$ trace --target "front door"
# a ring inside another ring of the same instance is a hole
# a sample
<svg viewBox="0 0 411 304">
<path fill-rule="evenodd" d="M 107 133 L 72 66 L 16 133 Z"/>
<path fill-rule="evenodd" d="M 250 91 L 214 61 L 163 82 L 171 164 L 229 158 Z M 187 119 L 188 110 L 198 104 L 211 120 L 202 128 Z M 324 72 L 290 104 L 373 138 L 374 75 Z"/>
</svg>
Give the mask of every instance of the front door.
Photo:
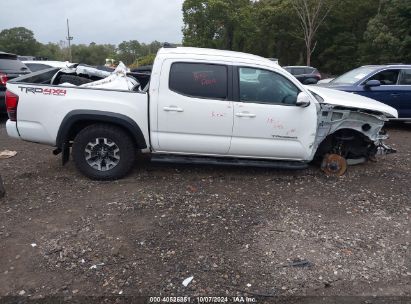
<svg viewBox="0 0 411 304">
<path fill-rule="evenodd" d="M 400 71 L 399 69 L 388 69 L 377 73 L 362 83 L 362 91 L 356 92 L 360 95 L 379 101 L 392 107 L 398 110 L 400 116 L 402 115 L 401 92 L 398 82 Z M 377 80 L 381 82 L 381 86 L 370 87 L 366 87 L 365 83 L 371 80 Z"/>
<path fill-rule="evenodd" d="M 234 103 L 234 120 L 233 135 L 229 155 L 279 159 L 306 160 L 311 156 L 317 128 L 317 116 L 316 107 L 314 103 L 305 108 L 296 106 L 297 97 L 301 90 L 290 80 L 284 76 L 274 72 L 256 68 L 240 67 L 236 73 L 238 80 L 238 101 Z"/>
<path fill-rule="evenodd" d="M 166 59 L 161 70 L 166 72 L 161 74 L 157 106 L 157 130 L 154 130 L 158 142 L 153 144 L 156 150 L 161 152 L 197 154 L 222 155 L 226 154 L 229 149 L 233 124 L 233 104 L 230 100 L 229 74 L 231 70 L 229 66 L 222 64 L 207 64 L 199 62 L 174 62 Z"/>
</svg>

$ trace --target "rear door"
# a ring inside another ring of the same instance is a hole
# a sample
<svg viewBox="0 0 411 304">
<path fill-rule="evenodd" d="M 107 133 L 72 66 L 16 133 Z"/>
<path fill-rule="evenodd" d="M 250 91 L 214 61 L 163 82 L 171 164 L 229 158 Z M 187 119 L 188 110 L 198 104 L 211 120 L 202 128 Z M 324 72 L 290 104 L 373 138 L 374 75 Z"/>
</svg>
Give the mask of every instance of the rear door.
<svg viewBox="0 0 411 304">
<path fill-rule="evenodd" d="M 307 160 L 311 155 L 317 127 L 317 116 L 316 107 L 314 103 L 304 108 L 296 106 L 297 96 L 301 91 L 297 85 L 281 74 L 275 72 L 252 67 L 240 67 L 234 72 L 236 85 L 234 85 L 236 102 L 234 102 L 234 120 L 233 135 L 229 154 L 234 156 L 280 159 Z M 250 75 L 255 75 L 254 79 L 250 79 Z"/>
<path fill-rule="evenodd" d="M 163 64 L 159 87 L 157 105 L 157 128 L 153 132 L 153 147 L 159 152 L 219 155 L 225 155 L 229 150 L 233 124 L 233 104 L 231 96 L 232 92 L 232 67 L 224 63 L 216 62 L 212 63 L 194 62 L 173 62 L 173 60 L 165 60 Z"/>
</svg>

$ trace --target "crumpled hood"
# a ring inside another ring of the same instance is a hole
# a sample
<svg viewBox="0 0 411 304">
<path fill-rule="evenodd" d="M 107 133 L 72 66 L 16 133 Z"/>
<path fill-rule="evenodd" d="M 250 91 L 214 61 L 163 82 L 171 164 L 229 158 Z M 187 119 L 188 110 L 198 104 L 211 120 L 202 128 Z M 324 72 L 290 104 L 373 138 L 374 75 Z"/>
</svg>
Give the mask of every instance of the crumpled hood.
<svg viewBox="0 0 411 304">
<path fill-rule="evenodd" d="M 323 98 L 325 104 L 328 104 L 350 108 L 362 109 L 380 112 L 386 116 L 390 118 L 398 118 L 398 113 L 396 109 L 378 101 L 362 96 L 355 94 L 337 90 L 331 89 L 326 88 L 318 86 L 306 86 L 307 89 L 317 94 Z"/>
</svg>

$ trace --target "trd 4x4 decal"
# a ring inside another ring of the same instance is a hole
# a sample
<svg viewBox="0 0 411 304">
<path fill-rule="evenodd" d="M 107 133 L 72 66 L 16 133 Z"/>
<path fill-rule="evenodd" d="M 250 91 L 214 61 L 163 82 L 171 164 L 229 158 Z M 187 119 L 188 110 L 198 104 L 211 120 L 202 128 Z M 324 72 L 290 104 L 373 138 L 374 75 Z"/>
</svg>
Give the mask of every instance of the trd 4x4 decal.
<svg viewBox="0 0 411 304">
<path fill-rule="evenodd" d="M 22 92 L 28 93 L 39 94 L 48 95 L 61 96 L 65 96 L 67 92 L 67 91 L 63 89 L 45 88 L 46 89 L 35 87 L 26 87 L 20 86 L 17 88 L 20 88 Z"/>
</svg>

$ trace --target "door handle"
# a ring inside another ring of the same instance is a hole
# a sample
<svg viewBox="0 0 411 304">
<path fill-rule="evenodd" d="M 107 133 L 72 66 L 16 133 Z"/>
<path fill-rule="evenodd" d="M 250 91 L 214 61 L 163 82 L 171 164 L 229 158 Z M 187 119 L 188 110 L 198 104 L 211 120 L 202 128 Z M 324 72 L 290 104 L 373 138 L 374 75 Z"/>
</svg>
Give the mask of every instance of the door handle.
<svg viewBox="0 0 411 304">
<path fill-rule="evenodd" d="M 391 93 L 392 98 L 393 97 L 397 97 L 401 95 L 398 93 Z"/>
<path fill-rule="evenodd" d="M 238 117 L 254 118 L 256 117 L 256 114 L 254 114 L 246 112 L 240 112 L 242 113 L 238 113 L 234 114 Z"/>
<path fill-rule="evenodd" d="M 163 110 L 167 112 L 183 112 L 185 111 L 181 108 L 174 106 L 167 106 L 169 107 L 164 107 Z"/>
</svg>

